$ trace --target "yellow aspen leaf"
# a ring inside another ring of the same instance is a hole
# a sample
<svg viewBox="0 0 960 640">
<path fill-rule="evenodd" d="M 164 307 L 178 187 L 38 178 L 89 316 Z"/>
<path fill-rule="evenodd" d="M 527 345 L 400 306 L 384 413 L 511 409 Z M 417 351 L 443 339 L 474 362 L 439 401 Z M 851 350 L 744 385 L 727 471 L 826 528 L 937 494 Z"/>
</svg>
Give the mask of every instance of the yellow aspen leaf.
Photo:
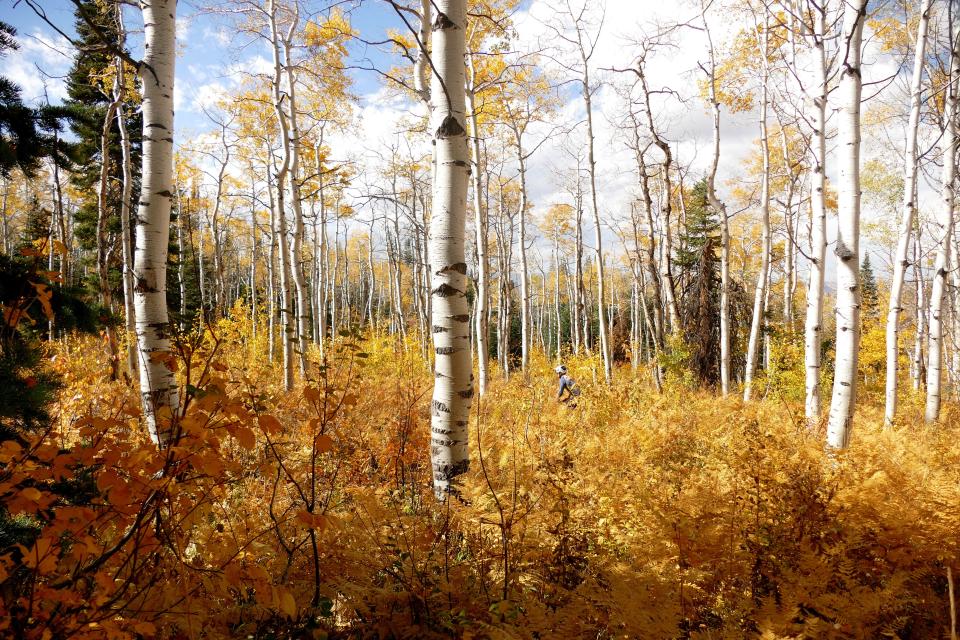
<svg viewBox="0 0 960 640">
<path fill-rule="evenodd" d="M 296 616 L 297 612 L 296 602 L 291 592 L 285 589 L 278 589 L 279 609 L 285 614 L 292 618 Z"/>
<path fill-rule="evenodd" d="M 257 565 L 254 565 L 249 568 L 247 572 L 250 579 L 257 581 L 269 582 L 270 578 L 266 570 L 261 567 Z"/>
</svg>

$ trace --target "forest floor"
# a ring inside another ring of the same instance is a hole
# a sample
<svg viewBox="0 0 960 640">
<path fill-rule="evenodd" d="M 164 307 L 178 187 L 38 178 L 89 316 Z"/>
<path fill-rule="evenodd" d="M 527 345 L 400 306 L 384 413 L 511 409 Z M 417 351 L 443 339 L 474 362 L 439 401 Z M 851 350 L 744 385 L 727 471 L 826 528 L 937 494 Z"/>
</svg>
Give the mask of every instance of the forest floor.
<svg viewBox="0 0 960 640">
<path fill-rule="evenodd" d="M 806 429 L 800 404 L 772 395 L 750 404 L 673 384 L 660 393 L 633 378 L 629 367 L 619 369 L 610 388 L 596 378 L 602 369 L 588 357 L 567 362 L 583 393 L 575 410 L 557 403 L 551 363 L 535 356 L 529 375 L 502 381 L 496 371 L 486 396 L 476 399 L 470 428 L 471 468 L 461 481 L 462 498 L 438 503 L 430 490 L 429 405 L 432 377 L 415 343 L 402 348 L 391 338 L 343 338 L 328 350 L 328 366 L 311 365 L 308 384 L 283 392 L 278 364 L 268 362 L 263 338 L 253 340 L 244 322 L 223 321 L 211 338 L 182 350 L 176 364 L 190 399 L 175 448 L 160 454 L 138 421 L 138 396 L 126 382 L 109 380 L 102 344 L 71 338 L 52 359 L 63 382 L 54 428 L 35 444 L 56 443 L 50 466 L 68 453 L 91 467 L 97 491 L 82 531 L 89 565 L 106 549 L 122 548 L 94 567 L 95 581 L 76 579 L 85 554 L 71 550 L 57 518 L 45 519 L 31 576 L 36 586 L 35 629 L 80 629 L 94 619 L 121 637 L 196 638 L 806 638 L 950 638 L 949 569 L 960 569 L 960 433 L 956 406 L 948 406 L 942 424 L 931 428 L 911 418 L 893 430 L 882 429 L 882 405 L 871 391 L 862 395 L 849 451 L 825 453 L 823 430 Z M 159 494 L 164 502 L 142 536 L 124 537 Z M 66 593 L 84 598 L 69 620 L 54 603 Z M 907 393 L 901 415 L 920 416 L 921 400 Z M 21 475 L 37 472 L 14 454 L 4 457 Z M 0 558 L 0 569 L 16 570 L 8 556 Z M 137 570 L 140 557 L 151 557 L 149 569 Z M 55 559 L 42 567 L 41 549 Z"/>
</svg>

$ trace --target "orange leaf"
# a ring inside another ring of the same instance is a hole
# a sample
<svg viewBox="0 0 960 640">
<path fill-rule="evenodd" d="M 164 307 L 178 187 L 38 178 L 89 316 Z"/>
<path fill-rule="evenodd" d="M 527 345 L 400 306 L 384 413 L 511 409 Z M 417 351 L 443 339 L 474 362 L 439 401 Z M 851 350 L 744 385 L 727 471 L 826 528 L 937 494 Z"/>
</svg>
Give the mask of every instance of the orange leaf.
<svg viewBox="0 0 960 640">
<path fill-rule="evenodd" d="M 258 422 L 261 428 L 267 433 L 277 433 L 282 431 L 282 425 L 276 418 L 267 414 L 258 416 Z"/>
<path fill-rule="evenodd" d="M 324 515 L 311 513 L 305 510 L 301 510 L 296 515 L 296 519 L 305 526 L 310 529 L 323 529 L 326 524 L 326 519 Z"/>
<path fill-rule="evenodd" d="M 38 489 L 31 487 L 23 489 L 20 493 L 20 495 L 25 498 L 34 502 L 38 502 L 42 498 L 42 493 Z"/>
<path fill-rule="evenodd" d="M 252 450 L 256 445 L 256 440 L 255 433 L 250 429 L 246 427 L 239 427 L 234 430 L 232 435 L 236 438 L 241 446 L 248 451 Z"/>
<path fill-rule="evenodd" d="M 321 434 L 316 437 L 316 450 L 320 453 L 325 453 L 331 451 L 333 447 L 333 440 L 330 436 L 325 434 Z"/>
</svg>

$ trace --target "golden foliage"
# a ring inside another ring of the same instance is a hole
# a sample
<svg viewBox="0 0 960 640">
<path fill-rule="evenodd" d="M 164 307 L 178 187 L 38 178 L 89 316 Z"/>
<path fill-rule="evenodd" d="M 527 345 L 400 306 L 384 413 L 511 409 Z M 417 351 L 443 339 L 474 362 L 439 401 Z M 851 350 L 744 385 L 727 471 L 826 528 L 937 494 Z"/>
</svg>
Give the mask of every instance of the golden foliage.
<svg viewBox="0 0 960 640">
<path fill-rule="evenodd" d="M 0 496 L 7 511 L 38 529 L 35 545 L 0 552 L 0 633 L 10 634 L 15 624 L 24 638 L 227 638 L 231 637 L 550 638 L 615 637 L 764 638 L 941 637 L 948 625 L 945 570 L 960 561 L 960 430 L 953 406 L 942 427 L 927 430 L 914 423 L 883 432 L 881 404 L 867 404 L 857 416 L 855 445 L 845 454 L 825 454 L 822 435 L 805 430 L 800 404 L 782 393 L 752 404 L 687 390 L 679 379 L 661 396 L 622 370 L 613 387 L 606 387 L 596 358 L 571 358 L 567 365 L 583 391 L 576 410 L 555 403 L 551 363 L 535 355 L 529 381 L 493 382 L 487 395 L 476 402 L 470 429 L 473 465 L 463 482 L 463 499 L 437 504 L 429 487 L 429 367 L 416 349 L 398 350 L 392 336 L 340 337 L 323 365 L 314 358 L 307 379 L 292 394 L 283 392 L 278 365 L 265 361 L 265 335 L 253 337 L 248 308 L 237 305 L 231 318 L 179 344 L 174 353 L 187 407 L 173 421 L 179 435 L 169 450 L 157 451 L 142 428 L 135 390 L 107 379 L 107 368 L 87 340 L 68 339 L 51 362 L 65 382 L 51 429 L 23 445 L 8 442 L 0 451 Z M 55 483 L 83 477 L 91 490 L 89 505 L 64 503 L 52 489 Z"/>
</svg>

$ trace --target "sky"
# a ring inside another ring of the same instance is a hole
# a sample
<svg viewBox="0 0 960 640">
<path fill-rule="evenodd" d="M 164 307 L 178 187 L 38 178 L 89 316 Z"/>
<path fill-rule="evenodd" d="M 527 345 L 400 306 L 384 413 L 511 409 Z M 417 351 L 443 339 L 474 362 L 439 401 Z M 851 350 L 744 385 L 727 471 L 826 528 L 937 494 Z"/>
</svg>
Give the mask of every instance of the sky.
<svg viewBox="0 0 960 640">
<path fill-rule="evenodd" d="M 624 75 L 605 70 L 632 66 L 636 42 L 668 23 L 691 23 L 692 27 L 676 29 L 669 46 L 659 47 L 647 61 L 651 89 L 669 87 L 673 92 L 657 95 L 654 106 L 657 123 L 672 146 L 675 159 L 697 178 L 708 170 L 713 121 L 706 105 L 698 96 L 697 81 L 704 76 L 698 65 L 707 61 L 706 35 L 701 28 L 699 1 L 607 0 L 596 52 L 591 64 L 595 78 L 605 82 L 594 99 L 594 123 L 596 134 L 599 206 L 603 220 L 622 218 L 636 195 L 635 163 L 623 140 L 622 119 L 623 103 L 613 86 L 624 82 Z M 177 139 L 194 142 L 211 128 L 202 109 L 237 87 L 246 71 L 266 71 L 272 66 L 263 43 L 238 34 L 233 18 L 222 11 L 223 1 L 180 0 L 178 11 L 178 57 L 175 99 Z M 0 59 L 0 73 L 19 84 L 27 101 L 43 102 L 45 93 L 54 104 L 65 97 L 63 77 L 70 68 L 72 54 L 68 42 L 40 20 L 23 1 L 0 0 L 3 19 L 18 28 L 20 48 Z M 377 73 L 353 69 L 353 92 L 360 97 L 356 126 L 349 135 L 338 137 L 339 154 L 364 157 L 365 151 L 394 141 L 401 120 L 417 108 L 385 90 Z M 556 41 L 544 24 L 554 21 L 567 0 L 523 0 L 513 20 L 518 34 L 517 49 L 528 51 L 545 50 L 541 63 L 548 71 L 564 73 L 551 59 Z M 725 109 L 722 116 L 722 156 L 717 181 L 721 197 L 729 196 L 728 182 L 740 174 L 742 163 L 757 143 L 757 113 L 730 114 Z M 565 166 L 562 136 L 555 135 L 530 159 L 528 181 L 534 217 L 565 198 L 557 174 Z M 351 25 L 367 40 L 380 40 L 387 28 L 404 29 L 390 6 L 381 0 L 365 0 L 350 10 Z M 376 48 L 358 42 L 351 45 L 352 62 L 356 67 L 373 66 L 384 69 L 399 62 Z M 744 23 L 719 10 L 707 14 L 715 43 L 721 48 Z M 559 118 L 569 127 L 584 120 L 583 99 L 571 84 L 563 91 Z M 897 71 L 868 41 L 864 80 L 879 81 Z M 72 36 L 73 12 L 69 0 L 43 0 L 42 4 L 51 21 Z M 127 25 L 135 58 L 141 45 L 138 11 L 127 9 Z M 532 144 L 551 133 L 548 126 L 531 131 Z M 885 133 L 896 143 L 903 137 L 895 128 Z M 935 191 L 924 188 L 920 201 L 936 197 Z M 872 153 L 869 139 L 864 154 Z M 305 2 L 308 7 L 328 4 Z M 609 230 L 604 242 L 613 242 Z"/>
</svg>

